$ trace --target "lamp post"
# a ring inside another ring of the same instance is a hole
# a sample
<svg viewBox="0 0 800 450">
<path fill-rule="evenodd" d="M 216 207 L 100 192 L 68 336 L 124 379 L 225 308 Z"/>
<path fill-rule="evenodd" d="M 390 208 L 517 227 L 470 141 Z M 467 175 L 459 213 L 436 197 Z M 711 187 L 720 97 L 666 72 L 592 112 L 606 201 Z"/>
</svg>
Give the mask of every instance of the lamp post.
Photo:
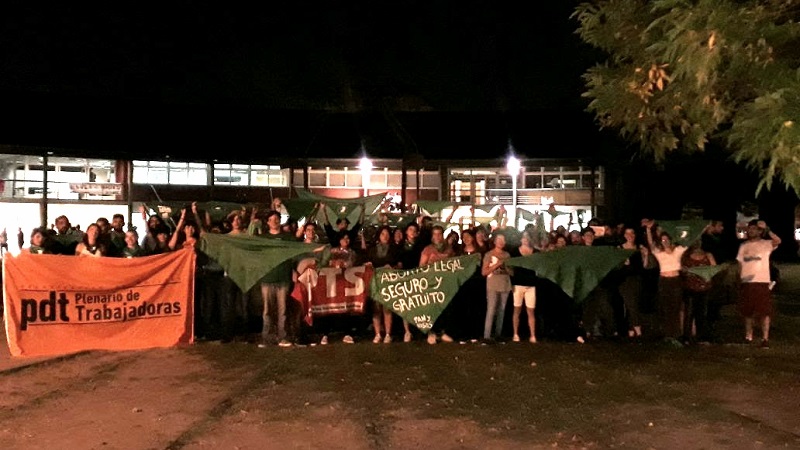
<svg viewBox="0 0 800 450">
<path fill-rule="evenodd" d="M 369 183 L 371 171 L 372 171 L 373 167 L 372 161 L 365 156 L 360 159 L 359 166 L 362 178 L 362 185 L 364 192 L 364 197 L 368 196 Z"/>
<path fill-rule="evenodd" d="M 517 222 L 517 178 L 519 174 L 521 167 L 520 160 L 513 156 L 510 156 L 507 163 L 507 168 L 508 172 L 512 179 L 512 208 L 514 220 L 514 227 L 518 229 Z"/>
</svg>

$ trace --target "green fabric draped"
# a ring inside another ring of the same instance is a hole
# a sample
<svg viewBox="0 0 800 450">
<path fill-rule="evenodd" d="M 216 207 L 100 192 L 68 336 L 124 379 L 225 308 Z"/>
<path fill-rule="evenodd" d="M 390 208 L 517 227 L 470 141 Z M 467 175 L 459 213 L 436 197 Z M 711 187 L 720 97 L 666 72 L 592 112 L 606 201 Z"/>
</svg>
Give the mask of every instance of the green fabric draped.
<svg viewBox="0 0 800 450">
<path fill-rule="evenodd" d="M 387 213 L 387 225 L 394 227 L 405 228 L 408 224 L 416 221 L 417 214 L 407 214 L 391 213 Z M 367 222 L 374 225 L 379 225 L 377 219 L 377 214 Z"/>
<path fill-rule="evenodd" d="M 387 193 L 385 192 L 368 196 L 349 199 L 344 199 L 324 196 L 312 193 L 306 189 L 300 188 L 295 188 L 299 200 L 311 201 L 315 204 L 321 202 L 326 203 L 328 216 L 330 220 L 335 222 L 336 218 L 347 218 L 352 226 L 358 222 L 361 214 L 361 207 L 363 204 L 365 217 L 369 217 L 376 211 L 383 201 Z M 318 213 L 316 220 L 321 223 L 324 218 Z"/>
<path fill-rule="evenodd" d="M 614 269 L 621 266 L 635 251 L 607 246 L 590 247 L 584 246 L 569 246 L 564 248 L 543 252 L 538 252 L 528 256 L 512 257 L 505 262 L 507 266 L 526 268 L 535 271 L 539 277 L 548 279 L 558 285 L 564 292 L 578 303 L 582 302 L 597 285 Z"/>
<path fill-rule="evenodd" d="M 531 212 L 526 209 L 518 207 L 517 209 L 517 213 L 518 217 L 522 219 L 530 222 L 534 222 L 537 218 L 537 215 Z"/>
<path fill-rule="evenodd" d="M 291 217 L 298 220 L 302 218 L 311 219 L 315 218 L 317 213 L 316 209 L 318 201 L 312 199 L 298 198 L 293 198 L 289 199 L 283 199 L 282 202 L 290 216 Z"/>
<path fill-rule="evenodd" d="M 491 213 L 492 209 L 494 209 L 496 205 L 492 204 L 486 204 L 482 205 L 474 205 L 474 209 L 482 211 L 488 214 Z"/>
<path fill-rule="evenodd" d="M 419 329 L 424 332 L 428 332 L 459 289 L 473 274 L 480 264 L 480 254 L 451 258 L 414 269 L 400 270 L 381 268 L 376 269 L 370 284 L 371 298 Z"/>
<path fill-rule="evenodd" d="M 440 215 L 443 210 L 451 206 L 455 206 L 453 202 L 447 201 L 420 200 L 417 200 L 416 203 L 419 208 L 426 213 L 431 216 Z"/>
<path fill-rule="evenodd" d="M 231 202 L 209 201 L 207 202 L 198 202 L 197 205 L 200 212 L 204 211 L 208 212 L 212 222 L 219 222 L 226 218 L 232 211 L 241 211 L 243 207 L 249 210 L 256 205 L 259 210 L 264 210 L 269 209 L 269 205 L 250 203 L 244 204 Z M 176 224 L 180 218 L 182 208 L 187 208 L 187 214 L 191 212 L 191 202 L 167 201 L 165 202 L 158 202 L 155 208 L 146 204 L 147 207 L 158 212 L 161 217 L 165 219 L 172 219 Z"/>
<path fill-rule="evenodd" d="M 709 222 L 706 220 L 689 220 L 667 221 L 656 220 L 656 225 L 670 234 L 673 244 L 680 245 L 688 247 L 698 239 L 700 238 L 704 229 Z"/>
<path fill-rule="evenodd" d="M 306 244 L 297 242 L 276 240 L 242 235 L 230 235 L 207 233 L 202 235 L 199 241 L 199 249 L 218 262 L 225 270 L 230 278 L 243 292 L 247 292 L 274 269 L 292 259 L 313 254 L 314 250 L 322 247 L 317 244 Z"/>
<path fill-rule="evenodd" d="M 700 277 L 705 281 L 709 281 L 713 279 L 717 274 L 729 268 L 732 263 L 728 263 L 730 262 L 714 266 L 698 266 L 687 268 L 687 272 L 691 273 Z"/>
</svg>

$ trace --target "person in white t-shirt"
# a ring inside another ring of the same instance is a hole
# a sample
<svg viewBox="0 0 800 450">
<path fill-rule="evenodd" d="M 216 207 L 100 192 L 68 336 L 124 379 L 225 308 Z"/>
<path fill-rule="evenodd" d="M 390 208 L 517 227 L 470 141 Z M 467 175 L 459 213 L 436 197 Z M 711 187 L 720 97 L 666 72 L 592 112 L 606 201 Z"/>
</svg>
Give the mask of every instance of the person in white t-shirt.
<svg viewBox="0 0 800 450">
<path fill-rule="evenodd" d="M 770 254 L 781 244 L 781 239 L 769 229 L 763 220 L 752 220 L 748 223 L 747 234 L 747 240 L 740 245 L 736 259 L 741 265 L 741 285 L 739 307 L 740 314 L 744 317 L 745 329 L 745 342 L 752 342 L 753 337 L 754 319 L 760 319 L 762 335 L 761 347 L 769 348 L 769 338 L 770 318 L 772 314 L 772 302 L 770 286 Z"/>
</svg>

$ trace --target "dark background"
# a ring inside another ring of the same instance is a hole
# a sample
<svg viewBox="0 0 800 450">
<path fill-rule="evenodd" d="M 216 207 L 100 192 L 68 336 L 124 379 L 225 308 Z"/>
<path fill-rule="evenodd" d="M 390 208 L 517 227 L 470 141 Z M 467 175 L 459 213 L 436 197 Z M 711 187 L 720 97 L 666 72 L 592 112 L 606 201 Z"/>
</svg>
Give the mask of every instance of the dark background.
<svg viewBox="0 0 800 450">
<path fill-rule="evenodd" d="M 636 148 L 618 140 L 613 131 L 600 131 L 586 110 L 581 74 L 605 56 L 583 44 L 575 33 L 578 23 L 569 17 L 578 2 L 562 0 L 537 2 L 431 1 L 264 2 L 258 5 L 181 1 L 154 4 L 61 2 L 44 6 L 27 2 L 4 2 L 0 16 L 0 96 L 5 111 L 0 144 L 55 147 L 63 154 L 129 159 L 164 158 L 199 160 L 253 161 L 277 157 L 396 157 L 504 159 L 510 151 L 529 158 L 578 157 L 607 167 L 607 203 L 616 205 L 607 220 L 635 221 L 644 215 L 678 219 L 686 206 L 700 206 L 707 218 L 722 218 L 732 227 L 741 202 L 754 199 L 756 178 L 715 148 L 695 156 L 675 155 L 662 165 L 638 156 Z M 779 222 L 784 240 L 791 239 L 797 197 L 779 188 L 757 199 L 764 217 Z"/>
</svg>

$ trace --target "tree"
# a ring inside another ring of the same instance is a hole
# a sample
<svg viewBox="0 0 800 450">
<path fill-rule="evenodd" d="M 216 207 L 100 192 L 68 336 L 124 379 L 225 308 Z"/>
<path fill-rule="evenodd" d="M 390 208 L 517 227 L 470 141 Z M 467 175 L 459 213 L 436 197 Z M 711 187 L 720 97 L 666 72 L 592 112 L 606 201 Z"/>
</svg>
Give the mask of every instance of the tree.
<svg viewBox="0 0 800 450">
<path fill-rule="evenodd" d="M 579 24 L 577 32 L 582 40 L 607 54 L 608 60 L 591 68 L 584 75 L 587 90 L 582 94 L 589 99 L 588 111 L 594 114 L 601 128 L 617 129 L 623 138 L 639 144 L 642 153 L 661 161 L 670 153 L 678 151 L 703 151 L 709 143 L 729 150 L 732 158 L 757 172 L 760 178 L 757 190 L 770 189 L 774 179 L 800 193 L 800 122 L 800 40 L 800 0 L 601 0 L 580 4 L 572 14 Z"/>
</svg>

